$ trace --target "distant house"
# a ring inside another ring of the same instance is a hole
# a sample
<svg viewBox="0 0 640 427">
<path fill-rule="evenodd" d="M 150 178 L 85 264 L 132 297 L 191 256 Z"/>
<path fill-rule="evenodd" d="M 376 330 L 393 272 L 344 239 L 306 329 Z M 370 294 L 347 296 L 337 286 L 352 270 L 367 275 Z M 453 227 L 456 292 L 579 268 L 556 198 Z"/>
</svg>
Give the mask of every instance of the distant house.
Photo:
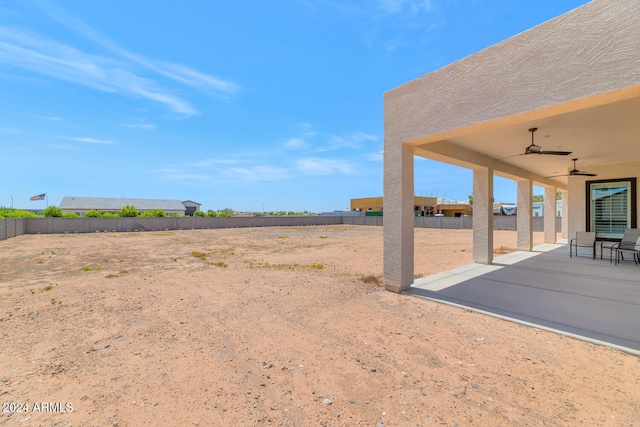
<svg viewBox="0 0 640 427">
<path fill-rule="evenodd" d="M 367 212 L 383 212 L 383 197 L 372 197 L 368 198 L 355 198 L 350 200 L 350 211 Z M 433 213 L 433 208 L 438 202 L 437 198 L 433 197 L 421 197 L 415 196 L 413 201 L 414 207 L 414 214 L 421 216 L 426 214 L 429 215 Z"/>
<path fill-rule="evenodd" d="M 71 196 L 65 196 L 59 206 L 63 213 L 75 213 L 82 217 L 88 212 L 92 210 L 103 212 L 117 213 L 124 207 L 128 205 L 135 207 L 140 213 L 157 209 L 163 210 L 167 215 L 176 214 L 179 216 L 184 216 L 187 208 L 180 200 L 150 199 L 124 198 L 77 197 Z"/>
<path fill-rule="evenodd" d="M 182 202 L 186 209 L 185 215 L 189 216 L 193 216 L 193 215 L 196 211 L 200 211 L 200 206 L 202 205 L 198 203 L 190 200 L 187 200 Z"/>
</svg>

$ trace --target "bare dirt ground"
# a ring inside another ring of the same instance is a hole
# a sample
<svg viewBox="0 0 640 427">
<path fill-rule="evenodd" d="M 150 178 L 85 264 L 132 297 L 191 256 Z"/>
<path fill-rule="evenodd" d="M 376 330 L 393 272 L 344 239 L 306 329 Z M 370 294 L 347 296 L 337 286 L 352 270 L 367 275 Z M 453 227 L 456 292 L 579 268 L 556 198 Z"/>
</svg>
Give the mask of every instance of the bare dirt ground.
<svg viewBox="0 0 640 427">
<path fill-rule="evenodd" d="M 0 425 L 73 426 L 405 426 L 640 426 L 640 361 L 639 357 L 454 307 L 388 292 L 372 281 L 382 273 L 382 231 L 380 227 L 330 226 L 71 235 L 27 235 L 0 242 Z M 430 274 L 471 262 L 471 231 L 416 229 L 416 272 Z M 495 232 L 495 246 L 515 247 L 515 232 Z"/>
</svg>

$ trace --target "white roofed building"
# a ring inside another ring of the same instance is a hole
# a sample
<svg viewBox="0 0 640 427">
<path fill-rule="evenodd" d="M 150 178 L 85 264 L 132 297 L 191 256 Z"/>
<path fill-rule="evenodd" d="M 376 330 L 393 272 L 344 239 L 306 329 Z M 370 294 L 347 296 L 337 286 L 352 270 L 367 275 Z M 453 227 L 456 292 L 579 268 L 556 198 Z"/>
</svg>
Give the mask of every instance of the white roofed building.
<svg viewBox="0 0 640 427">
<path fill-rule="evenodd" d="M 78 214 L 81 218 L 86 213 L 92 210 L 103 212 L 118 213 L 125 205 L 134 206 L 140 213 L 157 209 L 163 210 L 167 215 L 174 214 L 181 216 L 185 216 L 186 206 L 179 200 L 153 199 L 129 198 L 110 198 L 65 196 L 59 207 L 65 213 L 73 213 Z"/>
</svg>

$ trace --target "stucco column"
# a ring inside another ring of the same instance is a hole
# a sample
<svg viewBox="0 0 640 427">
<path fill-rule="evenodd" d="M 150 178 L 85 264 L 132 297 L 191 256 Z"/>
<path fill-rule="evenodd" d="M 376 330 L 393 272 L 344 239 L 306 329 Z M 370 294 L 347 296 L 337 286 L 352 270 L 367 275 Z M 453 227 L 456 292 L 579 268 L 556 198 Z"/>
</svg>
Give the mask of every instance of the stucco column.
<svg viewBox="0 0 640 427">
<path fill-rule="evenodd" d="M 561 236 L 563 239 L 567 239 L 568 233 L 569 214 L 568 211 L 569 199 L 569 195 L 568 191 L 561 191 L 562 197 L 562 207 L 561 230 Z"/>
<path fill-rule="evenodd" d="M 473 170 L 473 253 L 474 263 L 491 264 L 493 260 L 493 168 L 479 168 Z"/>
<path fill-rule="evenodd" d="M 556 187 L 544 187 L 544 243 L 555 243 L 557 234 L 556 233 Z"/>
<path fill-rule="evenodd" d="M 517 210 L 516 214 L 517 218 L 517 248 L 521 251 L 531 251 L 533 238 L 532 231 L 532 184 L 531 180 L 528 179 L 524 180 L 517 180 Z"/>
<path fill-rule="evenodd" d="M 383 255 L 384 259 L 383 274 L 386 289 L 395 292 L 400 292 L 410 287 L 414 280 L 414 219 L 413 206 L 414 184 L 414 168 L 413 147 L 400 143 L 393 144 L 385 139 L 384 162 L 384 178 Z"/>
</svg>

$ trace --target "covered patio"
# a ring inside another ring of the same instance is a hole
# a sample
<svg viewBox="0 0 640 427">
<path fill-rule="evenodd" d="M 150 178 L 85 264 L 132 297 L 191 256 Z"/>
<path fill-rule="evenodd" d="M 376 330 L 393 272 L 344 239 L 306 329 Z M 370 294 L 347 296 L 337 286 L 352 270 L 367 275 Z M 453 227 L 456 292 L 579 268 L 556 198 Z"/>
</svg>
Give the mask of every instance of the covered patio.
<svg viewBox="0 0 640 427">
<path fill-rule="evenodd" d="M 618 265 L 610 263 L 608 258 L 592 260 L 589 256 L 568 258 L 564 244 L 546 244 L 535 247 L 531 252 L 520 251 L 497 257 L 492 265 L 474 264 L 419 279 L 405 293 L 416 296 L 456 305 L 527 325 L 549 330 L 598 344 L 602 344 L 640 355 L 640 267 L 631 260 L 624 261 Z"/>
<path fill-rule="evenodd" d="M 637 228 L 639 202 L 636 193 L 636 182 L 640 175 L 640 5 L 637 0 L 595 0 L 522 33 L 385 93 L 384 198 L 384 280 L 386 289 L 395 292 L 420 292 L 419 281 L 414 284 L 414 155 L 473 169 L 473 258 L 478 265 L 493 266 L 493 175 L 514 180 L 517 184 L 517 249 L 523 253 L 532 252 L 532 193 L 534 184 L 544 188 L 545 209 L 544 228 L 546 244 L 556 244 L 555 193 L 562 192 L 562 237 L 569 240 L 579 231 L 597 231 L 599 238 L 619 240 L 625 228 Z M 542 288 L 561 290 L 569 282 L 571 289 L 586 288 L 598 293 L 617 277 L 629 286 L 638 288 L 637 276 L 640 271 L 625 266 L 616 269 L 603 262 L 585 259 L 570 262 L 567 246 L 558 246 L 551 255 L 563 261 L 559 265 L 576 267 L 552 273 L 554 262 L 540 262 L 532 279 Z M 506 284 L 518 285 L 499 278 L 513 269 L 502 269 L 476 280 L 449 289 L 478 296 L 484 305 L 508 291 L 493 292 Z M 591 267 L 596 269 L 586 277 L 578 275 Z M 601 321 L 593 309 L 584 314 Z M 544 155 L 550 151 L 562 151 L 567 155 Z"/>
</svg>

